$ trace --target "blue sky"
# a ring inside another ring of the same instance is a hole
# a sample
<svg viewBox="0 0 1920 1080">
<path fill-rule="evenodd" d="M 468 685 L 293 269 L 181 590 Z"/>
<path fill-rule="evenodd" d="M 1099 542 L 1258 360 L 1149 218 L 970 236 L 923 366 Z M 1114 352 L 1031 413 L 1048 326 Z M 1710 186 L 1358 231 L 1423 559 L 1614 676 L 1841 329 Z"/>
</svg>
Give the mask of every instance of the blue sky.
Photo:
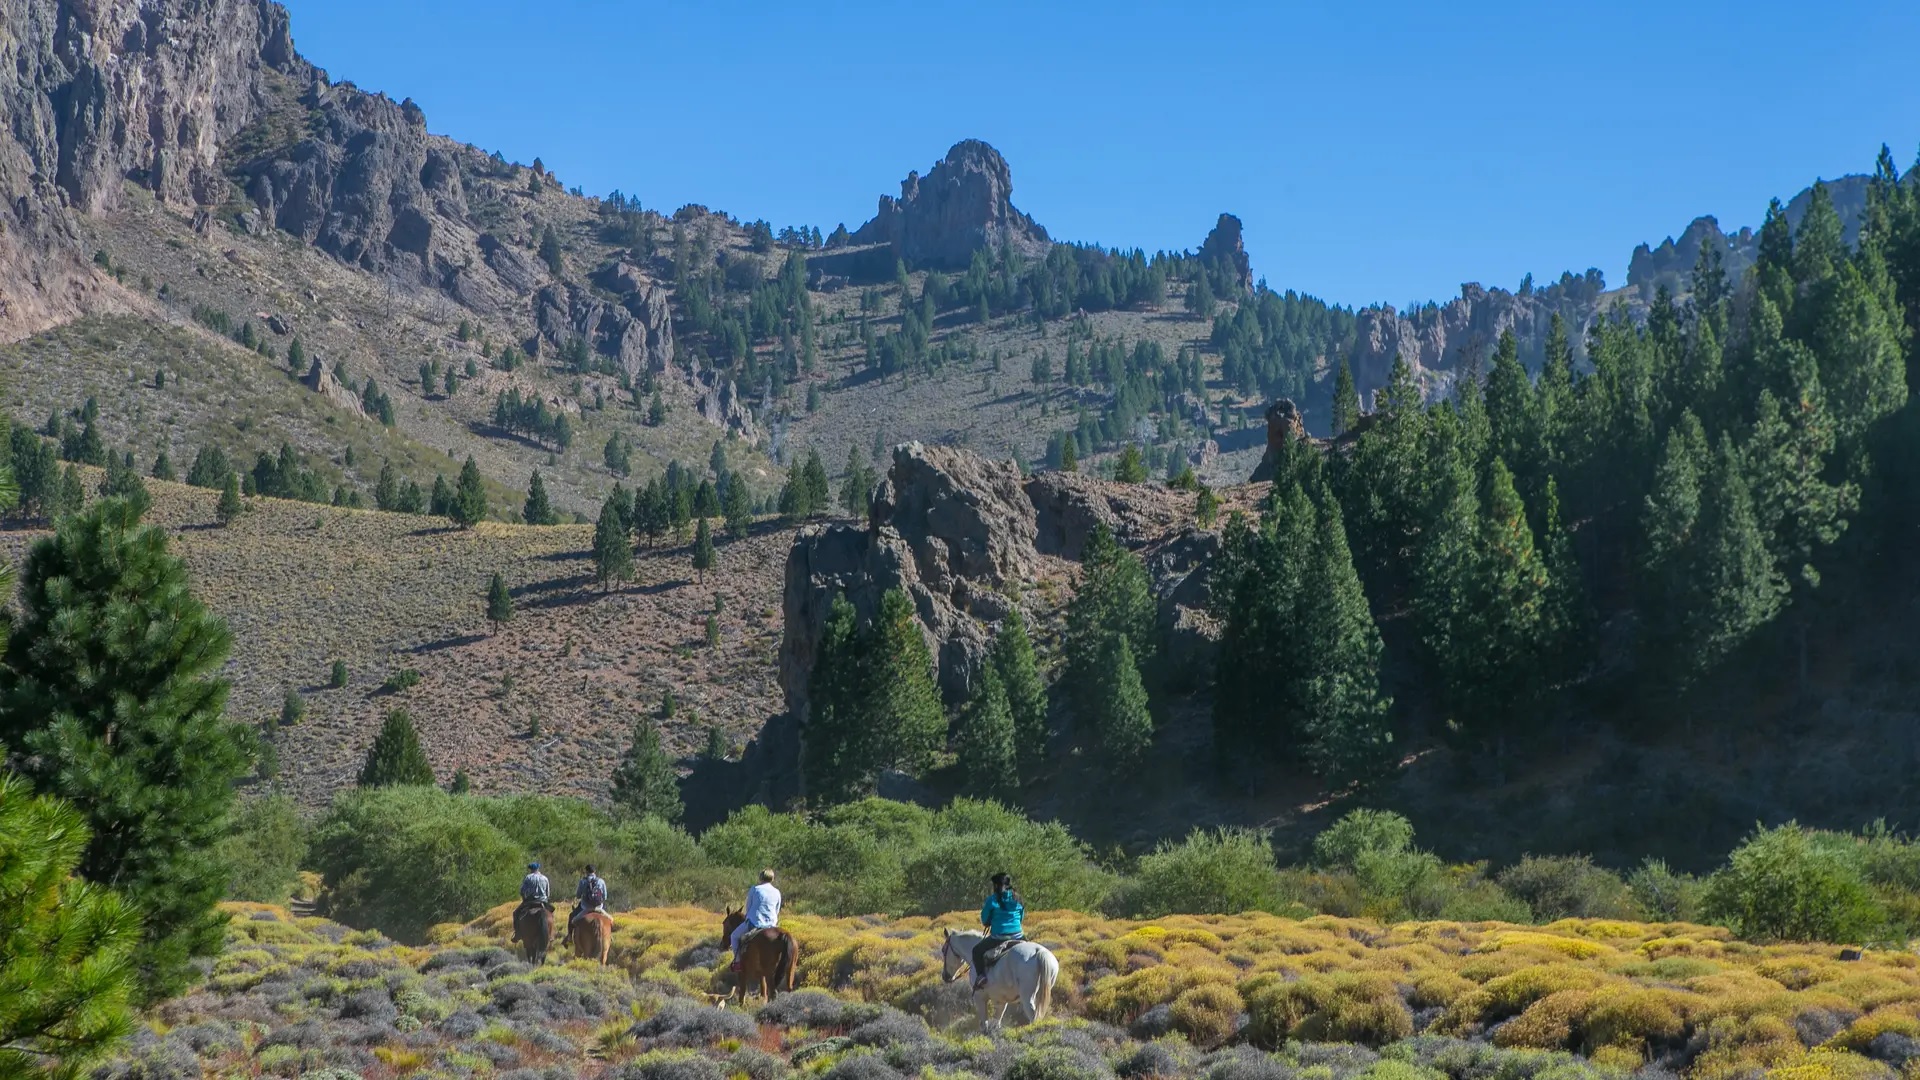
<svg viewBox="0 0 1920 1080">
<path fill-rule="evenodd" d="M 961 137 L 985 138 L 1011 161 L 1015 202 L 1061 239 L 1151 249 L 1196 247 L 1222 209 L 1242 217 L 1256 274 L 1342 304 L 1448 297 L 1466 280 L 1505 285 L 1598 265 L 1617 286 L 1634 243 L 1678 233 L 1695 214 L 1715 213 L 1724 225 L 1757 224 L 1769 196 L 1788 197 L 1815 178 L 1867 170 L 1884 141 L 1904 168 L 1920 149 L 1920 81 L 1911 77 L 1920 9 L 1912 0 L 1560 3 L 1091 3 L 637 3 L 612 0 L 287 0 L 299 49 L 336 79 L 419 101 L 433 130 L 528 163 L 537 155 L 567 183 L 597 195 L 618 188 L 666 211 L 690 201 L 779 225 L 858 226 L 911 168 L 924 171 Z"/>
</svg>

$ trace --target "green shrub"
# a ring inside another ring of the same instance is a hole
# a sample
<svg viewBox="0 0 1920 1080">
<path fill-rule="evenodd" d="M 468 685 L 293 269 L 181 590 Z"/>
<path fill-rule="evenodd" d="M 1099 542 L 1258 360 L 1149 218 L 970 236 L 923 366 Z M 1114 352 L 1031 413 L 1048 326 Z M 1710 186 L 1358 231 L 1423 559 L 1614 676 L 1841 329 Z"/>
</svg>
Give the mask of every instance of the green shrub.
<svg viewBox="0 0 1920 1080">
<path fill-rule="evenodd" d="M 1883 930 L 1887 918 L 1865 881 L 1858 844 L 1850 839 L 1824 836 L 1790 822 L 1775 829 L 1759 829 L 1729 856 L 1728 864 L 1709 879 L 1703 900 L 1704 913 L 1746 939 L 1861 943 Z"/>
<path fill-rule="evenodd" d="M 1693 922 L 1700 918 L 1702 884 L 1693 876 L 1672 871 L 1663 860 L 1648 858 L 1628 877 L 1627 883 L 1635 901 L 1648 920 Z"/>
<path fill-rule="evenodd" d="M 1328 868 L 1355 870 L 1364 857 L 1372 855 L 1395 855 L 1411 850 L 1414 829 L 1405 817 L 1389 811 L 1358 809 L 1346 814 L 1316 837 L 1313 846 L 1316 863 Z"/>
<path fill-rule="evenodd" d="M 988 888 L 992 873 L 1009 872 L 1029 911 L 1065 908 L 1094 911 L 1111 889 L 1111 878 L 1090 861 L 1083 846 L 1059 823 L 1035 823 L 996 806 L 991 807 L 1009 820 L 998 826 L 963 832 L 954 827 L 969 820 L 977 824 L 995 815 L 979 809 L 993 804 L 956 803 L 957 813 L 942 812 L 935 838 L 906 859 L 905 878 L 909 910 L 927 915 L 977 909 Z"/>
<path fill-rule="evenodd" d="M 410 689 L 418 684 L 422 677 L 416 669 L 407 668 L 389 675 L 382 685 L 382 691 L 389 693 L 397 693 Z"/>
<path fill-rule="evenodd" d="M 324 876 L 326 906 L 333 917 L 349 925 L 377 928 L 400 941 L 419 942 L 434 923 L 473 918 L 490 906 L 514 899 L 526 851 L 491 822 L 481 808 L 486 800 L 455 796 L 431 786 L 405 785 L 343 792 L 314 832 L 312 866 Z"/>
<path fill-rule="evenodd" d="M 1233 914 L 1251 911 L 1281 912 L 1288 902 L 1281 889 L 1272 848 L 1265 833 L 1241 829 L 1222 829 L 1211 832 L 1196 829 L 1180 844 L 1162 843 L 1154 852 L 1141 858 L 1132 878 L 1119 894 L 1121 913 L 1134 918 L 1154 918 L 1169 914 Z"/>
<path fill-rule="evenodd" d="M 226 894 L 229 899 L 265 903 L 284 903 L 291 894 L 309 850 L 308 830 L 291 799 L 280 794 L 246 801 L 235 808 L 230 832 L 220 843 L 220 857 L 232 870 Z"/>
<path fill-rule="evenodd" d="M 1497 874 L 1499 886 L 1527 905 L 1536 921 L 1550 922 L 1569 917 L 1619 919 L 1638 919 L 1639 912 L 1627 884 L 1610 871 L 1594 865 L 1588 856 L 1528 856 Z"/>
</svg>

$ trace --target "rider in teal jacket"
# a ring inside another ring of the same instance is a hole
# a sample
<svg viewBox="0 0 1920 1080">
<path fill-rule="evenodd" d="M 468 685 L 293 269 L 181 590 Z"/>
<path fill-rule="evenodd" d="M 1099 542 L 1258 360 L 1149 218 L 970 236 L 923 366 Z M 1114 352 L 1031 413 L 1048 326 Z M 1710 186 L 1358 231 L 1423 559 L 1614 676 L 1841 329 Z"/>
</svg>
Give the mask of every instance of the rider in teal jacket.
<svg viewBox="0 0 1920 1080">
<path fill-rule="evenodd" d="M 989 936 L 973 948 L 972 964 L 976 987 L 985 985 L 987 967 L 986 958 L 989 953 L 1023 937 L 1024 906 L 1014 888 L 1009 874 L 1002 872 L 994 875 L 992 881 L 993 891 L 983 904 L 980 919 Z"/>
</svg>

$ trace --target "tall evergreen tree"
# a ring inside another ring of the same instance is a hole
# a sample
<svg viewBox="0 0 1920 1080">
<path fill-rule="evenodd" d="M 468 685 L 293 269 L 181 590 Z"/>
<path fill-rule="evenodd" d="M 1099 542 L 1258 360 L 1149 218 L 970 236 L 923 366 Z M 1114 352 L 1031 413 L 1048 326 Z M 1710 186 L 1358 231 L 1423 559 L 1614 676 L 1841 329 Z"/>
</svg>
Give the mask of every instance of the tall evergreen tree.
<svg viewBox="0 0 1920 1080">
<path fill-rule="evenodd" d="M 228 871 L 212 850 L 228 827 L 235 783 L 248 773 L 253 743 L 248 730 L 223 718 L 229 685 L 219 674 L 231 644 L 227 628 L 193 596 L 184 564 L 169 551 L 165 532 L 142 524 L 126 502 L 112 498 L 60 523 L 54 535 L 36 542 L 26 560 L 5 668 L 0 674 L 0 742 L 16 751 L 14 766 L 38 791 L 66 799 L 86 816 L 93 835 L 79 869 L 87 880 L 112 888 L 144 913 L 145 935 L 136 955 L 143 995 L 149 1002 L 176 992 L 194 977 L 191 960 L 218 952 L 227 918 L 215 910 Z"/>
<path fill-rule="evenodd" d="M 612 775 L 611 784 L 612 801 L 617 808 L 637 816 L 654 817 L 667 822 L 678 822 L 684 811 L 677 772 L 671 759 L 663 748 L 658 725 L 652 717 L 642 716 L 635 720 L 631 742 Z"/>
<path fill-rule="evenodd" d="M 1122 634 L 1113 634 L 1104 639 L 1100 658 L 1106 677 L 1094 691 L 1094 704 L 1085 716 L 1092 721 L 1094 747 L 1114 767 L 1129 768 L 1142 762 L 1152 745 L 1154 727 L 1146 691 L 1128 638 Z"/>
<path fill-rule="evenodd" d="M 912 601 L 903 589 L 895 588 L 883 593 L 866 652 L 872 672 L 867 720 L 881 736 L 879 766 L 917 772 L 926 767 L 945 741 L 947 722 L 935 682 L 933 659 Z"/>
<path fill-rule="evenodd" d="M 736 474 L 730 478 L 723 500 L 723 512 L 727 531 L 736 539 L 745 539 L 749 536 L 753 522 L 753 512 L 751 496 L 744 478 Z"/>
<path fill-rule="evenodd" d="M 462 528 L 468 528 L 484 519 L 488 508 L 484 485 L 475 460 L 470 454 L 460 472 L 447 515 L 454 523 Z"/>
<path fill-rule="evenodd" d="M 1005 799 L 1018 789 L 1018 770 L 1016 754 L 1014 721 L 1005 688 L 992 664 L 983 666 L 979 688 L 962 711 L 954 733 L 953 747 L 966 778 L 965 789 L 973 797 L 987 799 Z"/>
<path fill-rule="evenodd" d="M 1222 554 L 1214 570 L 1215 612 L 1223 627 L 1216 669 L 1213 714 L 1215 749 L 1223 764 L 1288 753 L 1298 736 L 1305 703 L 1297 698 L 1304 656 L 1297 647 L 1307 563 L 1315 545 L 1315 510 L 1303 487 L 1296 482 L 1274 491 L 1257 526 L 1236 515 L 1225 526 Z"/>
<path fill-rule="evenodd" d="M 456 511 L 456 498 L 453 486 L 448 483 L 443 474 L 437 474 L 426 503 L 426 512 L 433 516 L 451 518 Z M 405 491 L 407 484 L 402 484 L 401 504 L 404 512 L 419 513 L 418 501 L 407 498 Z"/>
<path fill-rule="evenodd" d="M 113 892 L 75 875 L 92 840 L 83 815 L 61 800 L 35 795 L 25 780 L 0 772 L 0 958 L 0 1075 L 17 1080 L 62 1080 L 79 1075 L 134 1029 L 134 1013 L 129 1005 L 138 987 L 135 955 L 141 931 L 138 913 Z"/>
<path fill-rule="evenodd" d="M 234 473 L 229 472 L 224 480 L 215 509 L 217 522 L 224 527 L 230 524 L 240 516 L 244 509 L 240 493 L 238 479 Z"/>
<path fill-rule="evenodd" d="M 625 580 L 631 576 L 633 569 L 633 550 L 626 523 L 616 501 L 610 497 L 603 507 L 597 520 L 593 539 L 592 554 L 596 581 L 606 590 L 615 582 Z"/>
<path fill-rule="evenodd" d="M 818 516 L 826 512 L 831 505 L 830 482 L 823 463 L 817 449 L 810 449 L 801 473 L 804 484 L 804 516 Z"/>
<path fill-rule="evenodd" d="M 1757 521 L 1739 453 L 1730 436 L 1723 434 L 1719 449 L 1703 485 L 1694 583 L 1697 602 L 1689 608 L 1689 642 L 1696 672 L 1710 670 L 1779 612 L 1789 588 L 1774 564 Z"/>
<path fill-rule="evenodd" d="M 1543 454 L 1544 444 L 1537 416 L 1537 397 L 1519 358 L 1517 341 L 1509 329 L 1500 335 L 1487 383 L 1486 402 L 1491 434 L 1491 450 L 1494 455 L 1509 462 L 1523 488 L 1533 490 L 1541 483 L 1548 463 Z"/>
<path fill-rule="evenodd" d="M 1139 667 L 1150 669 L 1156 656 L 1155 607 L 1144 566 L 1137 556 L 1120 547 L 1104 523 L 1097 525 L 1086 542 L 1082 558 L 1083 577 L 1078 591 L 1067 609 L 1065 634 L 1066 677 L 1070 698 L 1083 719 L 1098 715 L 1110 669 L 1105 665 L 1108 639 L 1116 635 L 1128 638 L 1129 655 Z"/>
<path fill-rule="evenodd" d="M 531 475 L 528 492 L 523 509 L 523 518 L 526 524 L 540 526 L 550 526 L 558 523 L 558 517 L 549 500 L 541 474 L 536 468 Z"/>
<path fill-rule="evenodd" d="M 1305 758 L 1315 774 L 1335 784 L 1374 776 L 1384 768 L 1391 740 L 1389 713 L 1391 702 L 1380 690 L 1380 668 L 1384 647 L 1352 561 L 1337 501 L 1327 499 L 1320 509 L 1312 553 L 1302 580 L 1303 610 L 1299 637 L 1308 654 L 1303 666 L 1304 681 L 1295 695 L 1303 706 L 1301 732 Z"/>
<path fill-rule="evenodd" d="M 1337 437 L 1353 429 L 1360 416 L 1360 402 L 1348 359 L 1344 354 L 1340 361 L 1334 387 L 1331 408 L 1332 434 Z"/>
<path fill-rule="evenodd" d="M 399 490 L 397 474 L 390 462 L 385 462 L 379 472 L 374 491 L 375 508 L 384 511 L 395 511 L 398 507 L 398 496 Z"/>
<path fill-rule="evenodd" d="M 697 522 L 696 533 L 692 549 L 692 564 L 699 576 L 700 582 L 704 583 L 704 573 L 715 566 L 716 554 L 707 518 L 702 517 Z"/>
<path fill-rule="evenodd" d="M 1013 603 L 995 638 L 989 661 L 1007 699 L 1012 722 L 1014 744 L 1024 777 L 1044 757 L 1049 737 L 1047 692 L 1020 607 Z"/>
<path fill-rule="evenodd" d="M 496 572 L 491 577 L 486 600 L 486 617 L 496 632 L 499 625 L 512 619 L 514 612 L 511 595 L 500 573 Z"/>
<path fill-rule="evenodd" d="M 397 709 L 388 713 L 374 741 L 369 747 L 357 783 L 360 788 L 391 786 L 432 786 L 435 779 L 411 718 L 406 711 Z"/>
<path fill-rule="evenodd" d="M 871 793 L 878 733 L 866 723 L 863 706 L 867 692 L 868 670 L 856 612 L 844 596 L 834 596 L 808 679 L 808 711 L 802 733 L 802 773 L 809 802 L 825 807 L 852 801 Z"/>
<path fill-rule="evenodd" d="M 1810 191 L 1808 205 L 1795 235 L 1792 256 L 1792 270 L 1795 284 L 1803 291 L 1812 289 L 1831 278 L 1847 260 L 1843 223 L 1834 206 L 1829 189 L 1823 182 L 1816 181 Z"/>
</svg>

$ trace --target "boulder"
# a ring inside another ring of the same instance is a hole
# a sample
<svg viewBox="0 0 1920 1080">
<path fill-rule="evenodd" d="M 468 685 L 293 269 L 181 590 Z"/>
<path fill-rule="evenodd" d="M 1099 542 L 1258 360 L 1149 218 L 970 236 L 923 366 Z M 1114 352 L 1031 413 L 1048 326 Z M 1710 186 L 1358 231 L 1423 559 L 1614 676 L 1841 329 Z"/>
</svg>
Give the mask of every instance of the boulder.
<svg viewBox="0 0 1920 1080">
<path fill-rule="evenodd" d="M 1010 167 L 998 151 L 983 141 L 968 139 L 954 145 L 924 178 L 912 171 L 902 183 L 900 197 L 881 196 L 876 216 L 850 238 L 853 245 L 885 244 L 910 265 L 944 269 L 966 269 L 975 251 L 998 251 L 1004 246 L 1031 257 L 1043 257 L 1052 244 L 1044 228 L 1012 206 Z"/>
</svg>

